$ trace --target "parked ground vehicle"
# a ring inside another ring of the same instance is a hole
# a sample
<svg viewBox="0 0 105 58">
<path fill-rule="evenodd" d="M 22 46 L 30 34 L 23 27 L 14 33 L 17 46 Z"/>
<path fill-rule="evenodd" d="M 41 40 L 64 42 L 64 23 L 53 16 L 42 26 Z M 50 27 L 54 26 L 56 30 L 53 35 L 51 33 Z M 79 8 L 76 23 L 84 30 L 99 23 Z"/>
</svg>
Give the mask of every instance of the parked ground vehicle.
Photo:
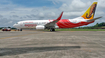
<svg viewBox="0 0 105 58">
<path fill-rule="evenodd" d="M 2 31 L 11 31 L 11 28 L 2 28 Z"/>
</svg>

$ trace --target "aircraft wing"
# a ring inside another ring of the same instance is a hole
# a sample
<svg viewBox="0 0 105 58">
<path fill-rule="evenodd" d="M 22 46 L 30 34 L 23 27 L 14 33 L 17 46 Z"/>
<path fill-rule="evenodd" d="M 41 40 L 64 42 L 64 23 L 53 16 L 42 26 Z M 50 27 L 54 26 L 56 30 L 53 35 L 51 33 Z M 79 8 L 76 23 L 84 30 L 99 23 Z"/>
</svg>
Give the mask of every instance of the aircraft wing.
<svg viewBox="0 0 105 58">
<path fill-rule="evenodd" d="M 55 20 L 51 22 L 46 24 L 45 27 L 48 28 L 54 28 L 56 23 L 60 20 L 63 14 L 63 12 L 62 12 L 59 17 Z"/>
</svg>

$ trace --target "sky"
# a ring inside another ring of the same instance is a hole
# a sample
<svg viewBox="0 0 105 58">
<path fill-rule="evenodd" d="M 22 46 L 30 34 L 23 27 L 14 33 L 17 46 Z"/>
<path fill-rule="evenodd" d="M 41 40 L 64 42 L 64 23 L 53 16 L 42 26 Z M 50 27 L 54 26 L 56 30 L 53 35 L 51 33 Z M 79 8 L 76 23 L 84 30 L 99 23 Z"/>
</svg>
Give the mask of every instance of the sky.
<svg viewBox="0 0 105 58">
<path fill-rule="evenodd" d="M 102 18 L 97 20 L 93 23 L 88 25 L 88 26 L 92 26 L 96 24 L 97 23 L 105 22 L 105 0 L 0 0 L 0 27 L 4 27 L 2 26 L 9 27 L 7 26 L 13 27 L 13 23 L 14 24 L 19 21 L 28 20 L 42 20 L 55 19 L 59 16 L 62 11 L 64 11 L 64 13 L 62 17 L 62 19 L 71 19 L 81 16 L 90 6 L 93 2 L 98 2 L 98 4 L 96 10 L 95 17 L 103 16 L 102 17 Z"/>
</svg>

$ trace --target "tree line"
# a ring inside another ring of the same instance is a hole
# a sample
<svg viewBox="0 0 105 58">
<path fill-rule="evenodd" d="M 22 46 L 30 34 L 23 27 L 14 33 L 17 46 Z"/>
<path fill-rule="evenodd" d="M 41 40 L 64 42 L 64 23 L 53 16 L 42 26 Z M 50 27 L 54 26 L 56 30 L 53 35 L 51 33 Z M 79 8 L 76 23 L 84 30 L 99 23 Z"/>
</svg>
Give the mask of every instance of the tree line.
<svg viewBox="0 0 105 58">
<path fill-rule="evenodd" d="M 78 29 L 105 29 L 105 22 L 101 22 L 103 23 L 97 23 L 97 24 L 93 26 L 81 27 L 76 28 Z"/>
</svg>

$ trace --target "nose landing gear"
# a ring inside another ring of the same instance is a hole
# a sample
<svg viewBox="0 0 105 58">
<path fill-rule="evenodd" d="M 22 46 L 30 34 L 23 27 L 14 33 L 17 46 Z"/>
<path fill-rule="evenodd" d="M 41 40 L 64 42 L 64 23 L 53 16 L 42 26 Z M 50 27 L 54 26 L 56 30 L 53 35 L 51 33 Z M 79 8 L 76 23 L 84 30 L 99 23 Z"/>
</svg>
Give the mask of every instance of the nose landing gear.
<svg viewBox="0 0 105 58">
<path fill-rule="evenodd" d="M 22 31 L 22 29 L 18 29 L 18 31 Z"/>
</svg>

